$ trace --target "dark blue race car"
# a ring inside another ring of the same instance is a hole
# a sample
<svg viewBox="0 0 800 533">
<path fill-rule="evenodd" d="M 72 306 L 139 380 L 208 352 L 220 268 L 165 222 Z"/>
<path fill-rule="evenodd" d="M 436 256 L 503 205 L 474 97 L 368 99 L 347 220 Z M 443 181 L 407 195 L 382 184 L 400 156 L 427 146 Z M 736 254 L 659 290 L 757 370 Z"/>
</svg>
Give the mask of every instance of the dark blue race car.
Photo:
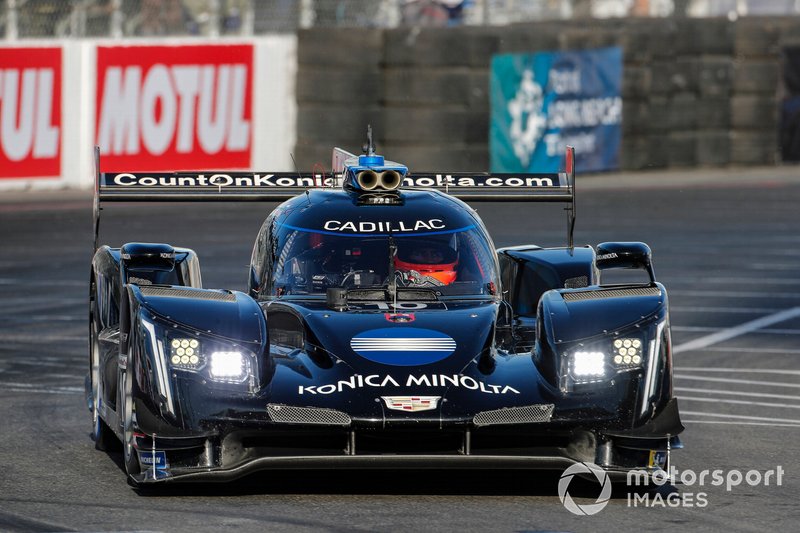
<svg viewBox="0 0 800 533">
<path fill-rule="evenodd" d="M 86 389 L 98 449 L 122 442 L 126 470 L 135 484 L 173 481 L 232 480 L 259 469 L 312 468 L 563 468 L 577 462 L 594 462 L 612 474 L 665 468 L 682 429 L 673 390 L 667 293 L 654 277 L 649 249 L 644 243 L 614 242 L 591 246 L 574 246 L 574 154 L 568 149 L 565 173 L 542 174 L 410 173 L 405 166 L 385 160 L 370 148 L 360 157 L 335 148 L 331 174 L 246 173 L 98 174 L 95 208 L 95 249 L 90 278 L 90 368 Z M 266 218 L 255 239 L 247 292 L 201 288 L 198 257 L 192 250 L 164 244 L 130 242 L 118 248 L 96 245 L 101 201 L 240 201 L 287 199 Z M 543 248 L 531 244 L 496 250 L 478 215 L 465 201 L 540 201 L 568 203 L 568 235 L 565 247 Z M 613 269 L 640 269 L 648 274 L 638 283 L 602 284 L 602 275 Z"/>
</svg>

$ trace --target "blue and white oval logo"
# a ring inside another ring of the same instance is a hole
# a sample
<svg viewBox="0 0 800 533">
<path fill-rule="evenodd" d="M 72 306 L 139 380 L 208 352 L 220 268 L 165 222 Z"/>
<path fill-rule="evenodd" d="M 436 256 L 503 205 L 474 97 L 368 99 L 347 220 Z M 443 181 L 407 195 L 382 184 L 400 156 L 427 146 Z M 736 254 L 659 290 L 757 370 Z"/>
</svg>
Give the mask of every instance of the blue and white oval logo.
<svg viewBox="0 0 800 533">
<path fill-rule="evenodd" d="M 400 328 L 381 328 L 362 332 L 351 339 L 350 344 L 354 352 L 371 361 L 387 365 L 402 366 L 412 366 L 430 364 L 443 360 L 452 354 L 456 348 L 456 342 L 450 337 L 440 332 L 421 328 L 404 327 Z"/>
</svg>

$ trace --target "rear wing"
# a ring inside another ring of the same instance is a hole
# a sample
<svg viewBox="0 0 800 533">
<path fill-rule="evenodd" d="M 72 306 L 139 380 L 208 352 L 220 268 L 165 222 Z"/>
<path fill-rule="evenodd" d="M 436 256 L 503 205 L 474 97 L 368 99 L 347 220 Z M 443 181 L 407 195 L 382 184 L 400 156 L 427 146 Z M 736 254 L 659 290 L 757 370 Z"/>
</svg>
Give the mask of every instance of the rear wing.
<svg viewBox="0 0 800 533">
<path fill-rule="evenodd" d="M 251 201 L 284 201 L 314 188 L 341 188 L 345 160 L 356 156 L 338 148 L 333 149 L 333 173 L 231 172 L 111 173 L 99 172 L 99 148 L 95 147 L 94 243 L 97 250 L 101 204 L 107 202 L 146 202 L 219 201 L 228 202 Z M 569 217 L 568 226 L 569 247 L 573 245 L 572 237 L 575 219 L 574 148 L 567 146 L 565 172 L 542 174 L 440 173 L 424 172 L 407 174 L 403 180 L 402 189 L 433 188 L 469 202 L 490 201 L 562 202 L 572 204 L 567 209 Z"/>
</svg>

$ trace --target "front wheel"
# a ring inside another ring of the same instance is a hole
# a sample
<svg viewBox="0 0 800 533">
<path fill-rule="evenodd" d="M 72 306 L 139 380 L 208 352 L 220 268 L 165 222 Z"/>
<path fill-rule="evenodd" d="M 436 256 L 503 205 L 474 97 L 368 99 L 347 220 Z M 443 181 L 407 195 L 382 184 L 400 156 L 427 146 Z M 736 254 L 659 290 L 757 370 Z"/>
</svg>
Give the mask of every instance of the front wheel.
<svg viewBox="0 0 800 533">
<path fill-rule="evenodd" d="M 102 451 L 111 451 L 119 448 L 119 442 L 111 430 L 102 419 L 99 413 L 99 409 L 101 400 L 100 379 L 100 356 L 99 343 L 96 325 L 94 322 L 94 315 L 90 315 L 90 335 L 89 339 L 90 359 L 90 385 L 91 401 L 90 408 L 92 419 L 92 428 L 91 437 L 95 444 L 96 449 Z"/>
<path fill-rule="evenodd" d="M 122 373 L 124 397 L 123 406 L 123 451 L 126 473 L 130 476 L 141 473 L 141 468 L 138 457 L 138 454 L 134 446 L 135 413 L 133 408 L 132 393 L 132 381 L 128 376 L 128 372 Z"/>
</svg>

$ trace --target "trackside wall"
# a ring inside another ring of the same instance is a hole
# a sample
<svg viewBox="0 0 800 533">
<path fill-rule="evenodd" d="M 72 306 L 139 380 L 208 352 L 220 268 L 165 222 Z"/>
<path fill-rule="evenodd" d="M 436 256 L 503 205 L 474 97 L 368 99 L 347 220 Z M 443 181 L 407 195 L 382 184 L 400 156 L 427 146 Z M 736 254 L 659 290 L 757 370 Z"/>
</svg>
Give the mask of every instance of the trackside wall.
<svg viewBox="0 0 800 533">
<path fill-rule="evenodd" d="M 726 19 L 629 19 L 528 23 L 503 27 L 371 30 L 317 29 L 299 32 L 297 96 L 298 107 L 297 146 L 298 165 L 305 168 L 318 161 L 328 165 L 331 144 L 355 149 L 363 143 L 366 122 L 373 123 L 380 151 L 417 169 L 480 170 L 489 168 L 489 67 L 492 54 L 621 46 L 624 52 L 623 97 L 623 139 L 620 162 L 622 169 L 768 164 L 779 163 L 778 112 L 781 95 L 781 49 L 800 45 L 800 17 L 746 17 L 733 22 Z"/>
<path fill-rule="evenodd" d="M 169 39 L 17 41 L 0 45 L 0 116 L 0 136 L 0 190 L 91 187 L 93 171 L 91 148 L 98 140 L 98 51 L 104 48 L 145 46 L 170 47 L 238 45 L 253 48 L 247 110 L 227 109 L 240 130 L 238 138 L 223 128 L 224 147 L 241 149 L 246 136 L 246 157 L 216 168 L 244 167 L 280 171 L 293 171 L 292 152 L 301 170 L 318 163 L 328 168 L 333 144 L 356 152 L 364 141 L 365 124 L 372 123 L 380 151 L 417 169 L 480 170 L 489 168 L 489 67 L 492 54 L 621 46 L 624 52 L 622 169 L 630 169 L 779 163 L 778 141 L 779 106 L 783 96 L 781 51 L 800 44 L 800 17 L 746 17 L 733 22 L 726 19 L 628 19 L 577 21 L 520 24 L 502 27 L 463 27 L 443 29 L 318 29 L 249 39 Z M 142 112 L 131 113 L 143 138 L 138 143 L 154 151 L 147 159 L 159 161 L 160 140 L 148 134 L 164 125 L 158 111 L 147 124 Z M 196 130 L 188 137 L 177 132 L 165 155 L 176 149 L 178 142 L 198 144 Z M 33 112 L 24 111 L 24 97 L 9 98 L 14 85 L 21 95 L 28 91 Z M 133 149 L 127 164 L 145 170 Z M 180 130 L 186 116 L 173 109 Z M 200 123 L 200 102 L 190 124 Z M 206 59 L 198 56 L 193 62 L 201 71 Z M 223 79 L 219 62 L 218 58 L 214 79 Z M 117 122 L 117 135 L 130 133 Z M 219 162 L 212 147 L 204 154 Z M 160 170 L 187 170 L 169 165 Z M 215 122 L 213 110 L 205 122 Z M 40 48 L 51 52 L 28 52 Z"/>
</svg>

